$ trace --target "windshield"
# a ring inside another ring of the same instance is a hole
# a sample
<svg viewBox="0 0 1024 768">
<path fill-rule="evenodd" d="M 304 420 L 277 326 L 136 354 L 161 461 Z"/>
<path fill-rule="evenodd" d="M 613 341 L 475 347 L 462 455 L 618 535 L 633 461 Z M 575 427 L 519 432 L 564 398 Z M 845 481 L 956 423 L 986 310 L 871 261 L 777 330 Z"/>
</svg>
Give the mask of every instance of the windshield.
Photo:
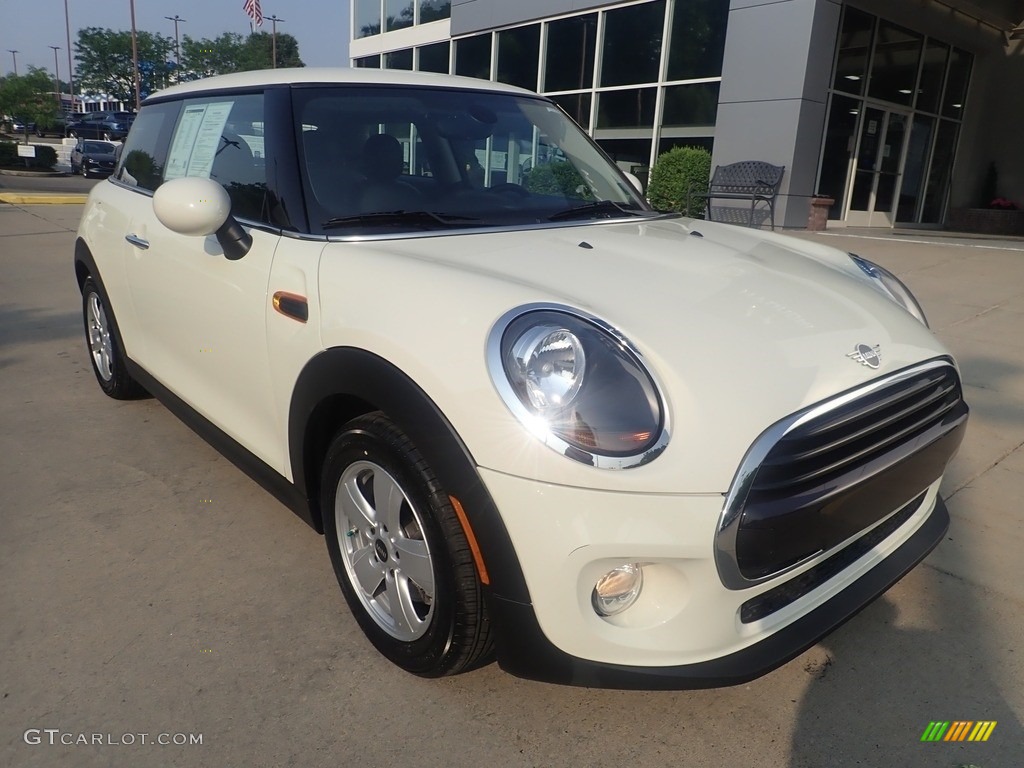
<svg viewBox="0 0 1024 768">
<path fill-rule="evenodd" d="M 104 154 L 112 154 L 114 150 L 114 145 L 104 142 L 90 141 L 83 144 L 83 151 L 87 153 Z"/>
<path fill-rule="evenodd" d="M 491 92 L 408 87 L 339 86 L 296 89 L 295 116 L 312 231 L 338 235 L 446 229 L 487 226 L 513 226 L 654 215 L 641 195 L 585 134 L 556 106 L 543 98 Z"/>
</svg>

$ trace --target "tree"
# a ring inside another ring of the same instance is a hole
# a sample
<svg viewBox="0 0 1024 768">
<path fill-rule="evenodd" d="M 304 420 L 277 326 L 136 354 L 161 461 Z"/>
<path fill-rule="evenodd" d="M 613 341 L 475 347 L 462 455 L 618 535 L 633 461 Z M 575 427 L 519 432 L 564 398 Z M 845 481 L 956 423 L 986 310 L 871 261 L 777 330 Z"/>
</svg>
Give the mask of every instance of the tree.
<svg viewBox="0 0 1024 768">
<path fill-rule="evenodd" d="M 79 63 L 76 68 L 75 82 L 84 90 L 103 93 L 128 104 L 135 104 L 131 32 L 94 27 L 80 29 L 74 50 Z M 139 31 L 137 37 L 140 84 L 140 91 L 142 98 L 171 84 L 173 40 L 162 35 Z"/>
<path fill-rule="evenodd" d="M 181 64 L 180 77 L 182 81 L 190 80 L 238 71 L 237 64 L 243 43 L 243 35 L 236 33 L 226 32 L 212 40 L 208 39 L 194 39 L 187 35 L 183 37 L 181 44 Z"/>
<path fill-rule="evenodd" d="M 244 43 L 239 67 L 237 71 L 246 71 L 258 69 L 273 68 L 273 36 L 267 32 L 259 32 L 247 36 Z M 276 43 L 277 67 L 305 67 L 300 57 L 297 40 L 292 35 L 285 33 L 278 33 Z"/>
<path fill-rule="evenodd" d="M 51 119 L 56 109 L 55 97 L 53 93 L 53 79 L 46 70 L 30 66 L 27 75 L 10 75 L 0 80 L 0 113 L 25 120 L 24 142 L 28 143 L 28 122 L 41 123 Z"/>
<path fill-rule="evenodd" d="M 235 72 L 273 68 L 273 38 L 270 33 L 260 32 L 245 36 L 235 33 L 227 32 L 214 39 L 193 39 L 186 35 L 182 43 L 182 80 L 187 80 Z M 301 67 L 305 65 L 300 59 L 297 40 L 290 34 L 279 33 L 276 39 L 278 67 Z"/>
</svg>

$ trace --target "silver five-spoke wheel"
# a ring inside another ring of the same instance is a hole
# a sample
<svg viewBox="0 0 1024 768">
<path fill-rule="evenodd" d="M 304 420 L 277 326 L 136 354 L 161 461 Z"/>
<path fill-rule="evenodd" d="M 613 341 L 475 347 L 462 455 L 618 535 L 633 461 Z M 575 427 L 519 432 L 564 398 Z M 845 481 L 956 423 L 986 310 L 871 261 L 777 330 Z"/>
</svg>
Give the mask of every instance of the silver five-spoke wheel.
<svg viewBox="0 0 1024 768">
<path fill-rule="evenodd" d="M 95 368 L 99 376 L 106 382 L 110 381 L 113 375 L 112 362 L 113 353 L 110 330 L 106 314 L 98 294 L 94 292 L 88 296 L 86 304 L 86 318 L 89 346 Z"/>
<path fill-rule="evenodd" d="M 420 514 L 393 476 L 376 463 L 361 460 L 348 466 L 340 478 L 335 499 L 335 519 L 339 547 L 347 574 L 363 607 L 381 628 L 397 640 L 408 642 L 422 637 L 429 626 L 433 613 L 435 584 L 430 550 L 424 536 Z"/>
</svg>

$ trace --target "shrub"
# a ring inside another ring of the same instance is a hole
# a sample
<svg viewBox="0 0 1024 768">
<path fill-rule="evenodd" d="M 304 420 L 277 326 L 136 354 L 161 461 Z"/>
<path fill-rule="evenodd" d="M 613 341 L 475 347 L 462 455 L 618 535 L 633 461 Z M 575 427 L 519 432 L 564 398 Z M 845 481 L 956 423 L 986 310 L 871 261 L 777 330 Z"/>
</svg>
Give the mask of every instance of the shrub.
<svg viewBox="0 0 1024 768">
<path fill-rule="evenodd" d="M 593 200 L 593 193 L 580 173 L 567 161 L 554 161 L 537 166 L 527 172 L 524 185 L 530 192 L 547 195 L 560 195 L 570 199 Z"/>
<path fill-rule="evenodd" d="M 51 169 L 57 164 L 57 154 L 54 147 L 46 145 L 35 145 L 36 153 L 35 158 L 29 158 L 29 167 L 43 169 Z"/>
<path fill-rule="evenodd" d="M 2 141 L 0 144 L 0 167 L 10 166 L 16 164 L 19 160 L 17 153 L 16 145 L 14 142 Z"/>
<path fill-rule="evenodd" d="M 706 149 L 694 147 L 675 147 L 659 156 L 652 170 L 648 190 L 648 198 L 653 207 L 659 210 L 684 212 L 688 216 L 700 217 L 704 214 L 705 200 L 695 200 L 686 211 L 688 190 L 699 192 L 707 190 L 711 172 L 711 155 Z"/>
<path fill-rule="evenodd" d="M 52 146 L 42 145 L 36 145 L 36 154 L 34 158 L 27 158 L 28 162 L 27 167 L 39 169 L 51 169 L 57 164 L 57 156 L 56 151 Z M 0 142 L 0 167 L 15 168 L 26 168 L 25 158 L 17 156 L 17 143 L 11 142 Z"/>
</svg>

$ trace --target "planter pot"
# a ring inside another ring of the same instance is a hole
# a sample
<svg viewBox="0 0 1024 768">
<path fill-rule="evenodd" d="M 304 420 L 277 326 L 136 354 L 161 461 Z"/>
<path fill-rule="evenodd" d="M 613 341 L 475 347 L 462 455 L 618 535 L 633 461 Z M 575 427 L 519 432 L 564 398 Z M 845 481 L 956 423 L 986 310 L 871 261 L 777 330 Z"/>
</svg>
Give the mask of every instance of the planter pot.
<svg viewBox="0 0 1024 768">
<path fill-rule="evenodd" d="M 946 229 L 987 234 L 1004 235 L 1024 235 L 1024 210 L 979 209 L 975 208 L 951 208 L 945 225 Z"/>
</svg>

